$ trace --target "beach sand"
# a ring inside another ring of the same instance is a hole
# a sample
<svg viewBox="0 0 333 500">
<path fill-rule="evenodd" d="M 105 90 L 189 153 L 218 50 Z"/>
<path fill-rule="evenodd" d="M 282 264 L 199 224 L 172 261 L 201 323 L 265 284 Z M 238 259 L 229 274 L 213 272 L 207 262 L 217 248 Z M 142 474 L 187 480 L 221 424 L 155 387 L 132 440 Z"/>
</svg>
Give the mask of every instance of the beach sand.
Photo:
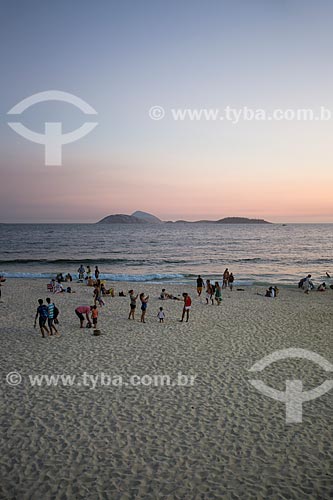
<svg viewBox="0 0 333 500">
<path fill-rule="evenodd" d="M 283 392 L 286 379 L 302 379 L 304 391 L 314 388 L 333 376 L 311 361 L 293 359 L 278 361 L 256 375 L 247 371 L 255 362 L 274 351 L 293 347 L 311 350 L 332 362 L 333 290 L 306 295 L 297 289 L 282 288 L 277 299 L 263 298 L 264 288 L 249 287 L 242 291 L 224 291 L 222 306 L 212 306 L 197 298 L 195 286 L 167 285 L 167 291 L 177 295 L 185 291 L 191 294 L 193 305 L 189 323 L 179 323 L 183 303 L 174 300 L 160 301 L 158 297 L 162 285 L 114 283 L 116 291 L 133 289 L 150 295 L 145 325 L 140 323 L 140 307 L 136 312 L 136 321 L 128 321 L 129 297 L 105 297 L 106 305 L 100 311 L 98 327 L 104 335 L 93 337 L 91 329 L 80 329 L 75 307 L 92 303 L 92 289 L 82 284 L 71 284 L 76 293 L 51 296 L 60 310 L 60 337 L 43 338 L 33 324 L 38 298 L 48 296 L 45 280 L 9 279 L 2 288 L 1 314 L 1 447 L 0 464 L 1 476 L 0 497 L 8 499 L 205 499 L 327 499 L 332 491 L 332 391 L 303 404 L 303 419 L 301 423 L 286 424 L 285 404 L 263 395 L 248 382 L 254 377 Z M 141 385 L 103 386 L 98 382 L 95 389 L 83 383 L 84 372 L 95 377 L 101 374 L 122 376 L 127 383 L 132 375 L 169 375 L 174 382 L 179 373 L 196 377 L 192 386 L 149 386 Z M 32 386 L 28 375 L 63 374 L 77 376 L 74 386 Z M 6 384 L 6 374 L 16 371 L 22 376 L 22 382 L 17 386 Z M 160 306 L 165 307 L 165 324 L 159 324 L 157 314 Z"/>
</svg>

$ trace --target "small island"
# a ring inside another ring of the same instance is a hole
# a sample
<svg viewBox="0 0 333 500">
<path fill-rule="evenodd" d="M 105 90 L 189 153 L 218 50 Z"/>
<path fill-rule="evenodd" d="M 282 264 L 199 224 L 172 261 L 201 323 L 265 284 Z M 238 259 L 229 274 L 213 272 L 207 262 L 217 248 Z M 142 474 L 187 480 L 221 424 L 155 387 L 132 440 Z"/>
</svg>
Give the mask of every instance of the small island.
<svg viewBox="0 0 333 500">
<path fill-rule="evenodd" d="M 171 224 L 273 224 L 263 219 L 254 219 L 242 217 L 228 217 L 217 220 L 210 220 L 188 221 L 184 220 L 170 221 L 163 221 L 157 217 L 149 213 L 141 211 L 137 211 L 130 215 L 124 214 L 118 214 L 108 215 L 96 223 L 101 224 L 164 224 L 162 223 Z"/>
</svg>

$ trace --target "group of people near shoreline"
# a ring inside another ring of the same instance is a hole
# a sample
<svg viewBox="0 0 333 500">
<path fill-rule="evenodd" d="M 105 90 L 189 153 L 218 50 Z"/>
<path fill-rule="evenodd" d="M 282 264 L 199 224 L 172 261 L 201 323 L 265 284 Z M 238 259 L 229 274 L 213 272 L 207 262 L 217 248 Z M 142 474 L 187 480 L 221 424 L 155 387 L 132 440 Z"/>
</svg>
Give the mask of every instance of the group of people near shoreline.
<svg viewBox="0 0 333 500">
<path fill-rule="evenodd" d="M 80 321 L 80 328 L 84 328 L 85 319 L 87 328 L 93 327 L 96 331 L 99 315 L 98 306 L 103 307 L 105 304 L 103 297 L 107 295 L 114 297 L 115 293 L 113 288 L 107 289 L 104 282 L 99 279 L 100 273 L 97 265 L 95 268 L 94 279 L 92 278 L 90 266 L 87 266 L 87 272 L 82 264 L 78 270 L 79 276 L 79 282 L 86 280 L 87 285 L 94 288 L 93 295 L 94 305 L 84 305 L 76 307 L 75 312 Z M 200 274 L 196 279 L 197 291 L 197 296 L 201 297 L 204 289 L 205 293 L 206 304 L 215 304 L 220 305 L 222 301 L 222 290 L 228 288 L 232 291 L 235 278 L 233 274 L 226 268 L 223 274 L 222 285 L 217 281 L 212 282 L 207 278 L 206 283 Z M 35 318 L 34 326 L 36 326 L 38 318 L 41 333 L 44 338 L 46 334 L 60 336 L 56 326 L 59 322 L 58 320 L 59 310 L 48 296 L 45 305 L 43 299 L 38 299 L 38 305 Z M 137 299 L 141 304 L 141 311 L 140 322 L 145 323 L 149 297 L 143 293 L 135 294 L 133 288 L 128 291 L 130 303 L 129 320 L 135 320 L 135 314 L 137 306 Z M 160 301 L 170 299 L 179 301 L 183 301 L 182 315 L 180 321 L 189 321 L 192 304 L 192 300 L 189 294 L 185 292 L 181 295 L 175 296 L 169 293 L 163 288 L 159 297 Z M 49 290 L 57 293 L 70 290 L 58 289 L 62 281 L 72 281 L 72 276 L 68 272 L 64 279 L 62 273 L 58 273 L 56 279 L 52 279 L 48 287 Z M 300 280 L 298 287 L 303 289 L 306 294 L 315 289 L 310 273 L 306 277 Z M 279 290 L 277 286 L 270 286 L 266 291 L 265 296 L 274 298 L 278 296 Z M 164 323 L 165 315 L 164 309 L 161 305 L 157 313 L 157 317 L 160 323 Z M 325 291 L 327 288 L 324 282 L 317 287 L 317 291 Z M 121 297 L 127 297 L 126 293 L 121 291 L 117 294 Z M 330 274 L 326 273 L 327 277 L 330 278 Z M 329 286 L 333 289 L 333 285 Z"/>
</svg>

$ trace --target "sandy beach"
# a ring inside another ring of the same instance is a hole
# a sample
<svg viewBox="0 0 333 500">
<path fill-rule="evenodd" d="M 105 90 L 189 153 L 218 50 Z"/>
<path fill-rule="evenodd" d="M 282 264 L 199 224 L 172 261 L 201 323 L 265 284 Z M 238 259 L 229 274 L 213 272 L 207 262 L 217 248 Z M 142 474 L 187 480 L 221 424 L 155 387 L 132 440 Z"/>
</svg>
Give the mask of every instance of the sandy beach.
<svg viewBox="0 0 333 500">
<path fill-rule="evenodd" d="M 167 290 L 175 295 L 187 291 L 193 299 L 190 323 L 179 323 L 183 304 L 175 300 L 159 301 L 160 285 L 115 283 L 115 291 L 133 289 L 150 295 L 145 325 L 140 322 L 140 307 L 136 312 L 136 321 L 128 321 L 129 297 L 105 297 L 106 306 L 100 309 L 98 326 L 103 335 L 93 337 L 91 329 L 80 329 L 74 307 L 92 304 L 92 289 L 82 284 L 72 283 L 76 293 L 51 296 L 60 310 L 60 337 L 43 338 L 33 324 L 38 298 L 48 297 L 45 280 L 9 279 L 2 288 L 1 315 L 1 372 L 2 382 L 1 433 L 3 442 L 1 450 L 1 499 L 125 499 L 138 498 L 197 499 L 201 498 L 278 499 L 329 498 L 332 482 L 332 392 L 303 404 L 302 423 L 287 424 L 285 420 L 285 404 L 263 395 L 248 382 L 253 376 L 248 370 L 257 361 L 274 351 L 293 347 L 312 351 L 332 361 L 333 290 L 306 295 L 297 289 L 282 288 L 278 298 L 270 299 L 257 294 L 266 291 L 263 287 L 247 288 L 243 291 L 224 291 L 221 306 L 205 305 L 205 299 L 196 298 L 195 286 L 169 285 Z M 275 389 L 285 390 L 285 379 L 302 379 L 304 391 L 314 388 L 331 377 L 321 367 L 305 359 L 289 359 L 274 363 L 256 376 Z M 43 375 L 75 375 L 73 385 L 33 385 L 31 377 Z M 150 376 L 169 375 L 173 384 L 166 386 L 148 384 Z M 12 386 L 6 382 L 6 374 L 17 371 L 23 379 L 19 385 L 14 375 Z M 179 374 L 194 377 L 192 385 L 178 385 Z M 122 378 L 123 385 L 106 385 L 107 376 Z M 159 323 L 157 313 L 162 304 L 166 317 L 164 324 Z M 130 378 L 134 374 L 141 384 L 131 385 Z"/>
</svg>

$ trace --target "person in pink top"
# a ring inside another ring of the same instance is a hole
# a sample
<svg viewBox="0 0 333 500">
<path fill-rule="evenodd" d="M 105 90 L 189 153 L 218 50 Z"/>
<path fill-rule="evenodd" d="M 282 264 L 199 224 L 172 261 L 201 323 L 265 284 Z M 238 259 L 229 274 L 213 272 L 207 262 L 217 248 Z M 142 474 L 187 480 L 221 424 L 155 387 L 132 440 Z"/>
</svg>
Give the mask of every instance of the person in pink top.
<svg viewBox="0 0 333 500">
<path fill-rule="evenodd" d="M 93 306 L 80 306 L 75 309 L 75 312 L 78 317 L 79 317 L 80 321 L 80 328 L 83 328 L 84 318 L 85 320 L 84 315 L 85 315 L 87 321 L 87 325 L 90 325 L 91 327 L 91 320 L 89 315 L 91 311 L 93 308 Z"/>
</svg>

